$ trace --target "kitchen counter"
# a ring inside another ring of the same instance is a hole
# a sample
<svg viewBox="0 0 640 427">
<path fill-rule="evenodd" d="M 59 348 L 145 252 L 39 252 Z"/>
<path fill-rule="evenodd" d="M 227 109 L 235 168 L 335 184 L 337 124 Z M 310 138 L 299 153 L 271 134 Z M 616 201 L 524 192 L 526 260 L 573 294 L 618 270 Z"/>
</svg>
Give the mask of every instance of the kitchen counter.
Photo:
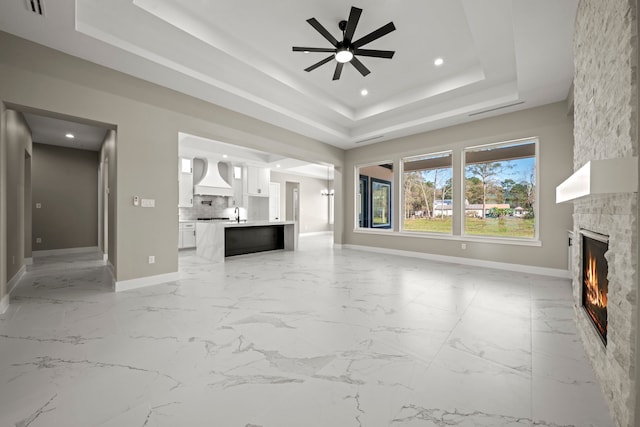
<svg viewBox="0 0 640 427">
<path fill-rule="evenodd" d="M 196 254 L 201 257 L 216 262 L 224 262 L 225 257 L 230 256 L 272 250 L 295 250 L 295 221 L 248 221 L 239 223 L 235 221 L 196 221 Z"/>
</svg>

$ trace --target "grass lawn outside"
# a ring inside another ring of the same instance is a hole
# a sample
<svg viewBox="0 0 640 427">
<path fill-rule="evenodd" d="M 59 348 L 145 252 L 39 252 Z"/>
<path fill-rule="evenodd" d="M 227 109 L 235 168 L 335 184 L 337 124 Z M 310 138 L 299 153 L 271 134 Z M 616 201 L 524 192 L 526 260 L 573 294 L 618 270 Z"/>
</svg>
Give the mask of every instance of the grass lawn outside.
<svg viewBox="0 0 640 427">
<path fill-rule="evenodd" d="M 465 234 L 472 235 L 503 237 L 533 238 L 535 219 L 530 219 L 508 217 L 499 219 L 497 218 L 490 218 L 482 219 L 465 217 Z M 405 219 L 404 223 L 403 230 L 408 231 L 417 231 L 439 233 L 452 233 L 452 221 L 451 217 L 445 217 L 444 219 L 440 218 L 431 219 L 427 218 Z"/>
</svg>

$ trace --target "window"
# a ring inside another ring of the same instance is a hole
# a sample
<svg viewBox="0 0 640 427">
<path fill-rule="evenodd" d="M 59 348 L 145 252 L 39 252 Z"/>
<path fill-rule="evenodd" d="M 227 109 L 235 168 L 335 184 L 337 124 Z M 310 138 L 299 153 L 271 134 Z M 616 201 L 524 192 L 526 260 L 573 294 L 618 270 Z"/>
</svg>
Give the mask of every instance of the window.
<svg viewBox="0 0 640 427">
<path fill-rule="evenodd" d="M 536 209 L 537 193 L 537 177 L 536 154 L 537 140 L 530 139 L 507 143 L 468 148 L 464 150 L 464 186 L 465 202 L 464 234 L 498 237 L 537 239 Z"/>
<path fill-rule="evenodd" d="M 360 228 L 369 228 L 388 229 L 392 228 L 392 199 L 393 177 L 393 164 L 389 162 L 377 164 L 357 167 L 356 174 L 359 178 L 357 190 L 357 226 Z"/>
<path fill-rule="evenodd" d="M 412 157 L 403 159 L 403 216 L 402 227 L 404 231 L 438 233 L 452 233 L 453 204 L 452 183 L 452 152 L 446 152 Z"/>
</svg>

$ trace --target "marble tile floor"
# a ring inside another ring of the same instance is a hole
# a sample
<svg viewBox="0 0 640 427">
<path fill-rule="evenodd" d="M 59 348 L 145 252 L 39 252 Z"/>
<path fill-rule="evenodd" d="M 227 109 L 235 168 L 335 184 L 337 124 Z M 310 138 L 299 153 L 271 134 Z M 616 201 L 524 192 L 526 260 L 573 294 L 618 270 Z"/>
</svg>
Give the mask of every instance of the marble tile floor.
<svg viewBox="0 0 640 427">
<path fill-rule="evenodd" d="M 115 294 L 110 289 L 110 276 L 96 255 L 38 258 L 14 291 L 8 311 L 0 317 L 0 426 L 30 427 L 51 426 L 208 426 L 241 427 L 476 426 L 497 427 L 550 426 L 613 426 L 601 392 L 575 330 L 569 280 L 559 279 L 343 249 L 332 249 L 330 236 L 301 237 L 299 251 L 256 254 L 230 258 L 223 264 L 210 264 L 196 257 L 194 251 L 180 252 L 180 281 Z"/>
</svg>

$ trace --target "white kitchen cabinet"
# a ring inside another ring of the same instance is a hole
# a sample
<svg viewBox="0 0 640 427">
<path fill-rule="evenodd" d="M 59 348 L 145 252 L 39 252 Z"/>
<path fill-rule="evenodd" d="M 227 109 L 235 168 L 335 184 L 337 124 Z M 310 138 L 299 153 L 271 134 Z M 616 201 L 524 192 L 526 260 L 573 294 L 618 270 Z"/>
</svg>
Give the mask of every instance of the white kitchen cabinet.
<svg viewBox="0 0 640 427">
<path fill-rule="evenodd" d="M 250 196 L 254 196 L 269 197 L 270 169 L 253 166 L 247 166 L 246 183 L 247 181 L 247 194 Z"/>
<path fill-rule="evenodd" d="M 196 229 L 195 222 L 180 222 L 179 226 L 178 245 L 178 249 L 188 248 L 192 248 L 196 246 Z"/>
<path fill-rule="evenodd" d="M 193 207 L 193 163 L 192 159 L 180 157 L 179 160 L 179 200 L 178 207 Z"/>
<path fill-rule="evenodd" d="M 195 222 L 181 222 L 179 225 L 179 249 L 188 248 L 194 248 L 196 245 L 196 226 Z"/>
<path fill-rule="evenodd" d="M 195 223 L 186 223 L 182 234 L 183 248 L 192 248 L 196 246 L 196 232 Z"/>
</svg>

